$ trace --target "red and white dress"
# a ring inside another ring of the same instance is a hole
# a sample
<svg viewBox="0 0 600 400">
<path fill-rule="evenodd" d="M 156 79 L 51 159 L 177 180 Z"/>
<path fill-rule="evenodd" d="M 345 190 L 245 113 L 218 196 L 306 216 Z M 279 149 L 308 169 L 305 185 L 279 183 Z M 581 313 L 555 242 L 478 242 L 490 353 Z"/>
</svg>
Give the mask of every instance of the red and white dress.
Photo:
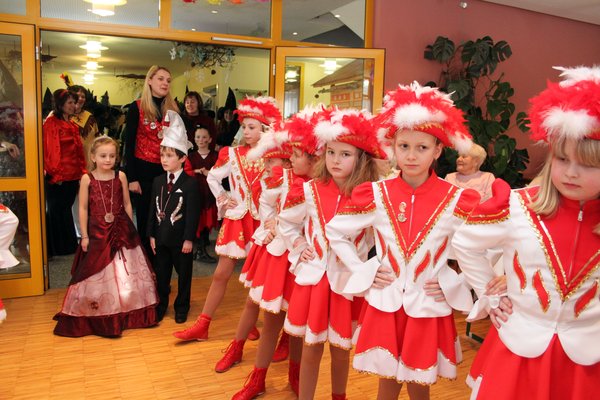
<svg viewBox="0 0 600 400">
<path fill-rule="evenodd" d="M 467 320 L 476 320 L 487 315 L 491 307 L 498 306 L 498 296 L 484 296 L 485 284 L 495 276 L 484 255 L 487 247 L 500 246 L 504 253 L 504 268 L 507 279 L 507 295 L 513 306 L 513 312 L 499 330 L 491 328 L 473 364 L 467 382 L 473 389 L 471 399 L 572 399 L 595 399 L 600 388 L 600 287 L 600 236 L 592 232 L 600 222 L 600 200 L 587 201 L 583 205 L 561 196 L 559 208 L 553 216 L 540 216 L 529 208 L 538 187 L 512 191 L 505 182 L 498 180 L 494 184 L 494 198 L 477 208 L 456 234 L 452 243 L 464 275 L 480 297 Z"/>
<path fill-rule="evenodd" d="M 66 292 L 61 311 L 53 317 L 57 322 L 54 333 L 61 336 L 78 337 L 89 335 L 112 337 L 121 336 L 123 329 L 142 328 L 156 325 L 156 317 L 155 308 L 158 302 L 156 287 L 156 280 L 149 261 L 141 245 L 141 241 L 132 221 L 126 213 L 123 204 L 122 185 L 117 172 L 112 180 L 96 180 L 90 173 L 89 198 L 89 218 L 88 222 L 89 244 L 87 252 L 78 247 L 73 263 L 71 272 L 72 278 Z M 105 206 L 107 199 L 112 199 L 111 210 L 114 216 L 114 221 L 108 223 L 105 219 L 106 210 Z"/>
<path fill-rule="evenodd" d="M 225 202 L 217 203 L 219 218 L 223 218 L 223 222 L 217 238 L 215 249 L 216 254 L 236 259 L 246 258 L 252 244 L 251 238 L 259 224 L 258 201 L 260 194 L 260 188 L 259 181 L 264 171 L 263 160 L 250 161 L 245 158 L 250 146 L 240 146 L 236 147 L 225 147 L 220 150 L 217 162 L 210 171 L 207 177 L 208 186 L 217 200 L 221 194 L 225 193 L 237 202 L 237 206 L 225 211 L 223 207 Z M 229 177 L 230 191 L 226 192 L 220 181 Z"/>
<path fill-rule="evenodd" d="M 337 274 L 342 270 L 338 265 L 340 261 L 330 249 L 329 242 L 325 232 L 325 224 L 332 219 L 338 210 L 344 208 L 350 196 L 342 195 L 333 180 L 326 182 L 314 179 L 302 184 L 295 184 L 288 195 L 283 209 L 279 215 L 279 229 L 288 247 L 292 249 L 295 239 L 304 236 L 309 246 L 314 247 L 315 258 L 306 262 L 299 261 L 304 245 L 290 251 L 289 258 L 296 285 L 291 296 L 284 326 L 286 332 L 294 336 L 303 336 L 306 344 L 329 343 L 337 347 L 349 350 L 352 346 L 352 338 L 363 302 L 361 298 L 355 298 L 349 295 L 342 295 L 333 291 L 329 284 L 339 280 Z M 364 261 L 372 242 L 372 236 L 360 229 L 355 229 L 351 235 L 355 246 L 354 251 L 359 253 Z"/>
<path fill-rule="evenodd" d="M 345 265 L 345 273 L 338 275 L 340 279 L 332 285 L 339 293 L 364 294 L 367 305 L 361 318 L 361 324 L 356 334 L 356 345 L 353 367 L 360 371 L 403 382 L 415 382 L 423 384 L 434 384 L 439 376 L 451 379 L 456 378 L 456 364 L 462 360 L 460 346 L 455 327 L 452 308 L 467 311 L 473 306 L 470 290 L 447 264 L 450 241 L 455 231 L 478 202 L 480 196 L 473 190 L 462 190 L 439 178 L 432 172 L 427 181 L 414 190 L 401 177 L 360 185 L 353 192 L 351 202 L 338 213 L 327 225 L 326 231 L 333 250 Z M 363 262 L 353 249 L 351 235 L 359 229 L 374 228 L 377 256 Z M 390 267 L 396 274 L 396 280 L 385 288 L 373 288 L 372 284 L 379 265 Z M 446 298 L 446 302 L 436 302 L 433 297 L 426 294 L 423 288 L 426 281 L 437 278 Z"/>
<path fill-rule="evenodd" d="M 289 271 L 290 264 L 288 258 L 288 252 L 286 244 L 277 227 L 275 238 L 265 246 L 266 250 L 256 264 L 249 292 L 250 298 L 264 310 L 276 314 L 282 311 L 287 311 L 294 285 L 295 276 Z M 274 167 L 270 178 L 265 181 L 265 186 L 261 194 L 259 212 L 262 221 L 277 219 L 281 206 L 285 201 L 293 183 L 297 181 L 297 185 L 309 179 L 305 177 L 299 177 L 293 174 L 292 170 L 279 167 Z M 265 236 L 256 238 L 256 240 L 263 240 Z"/>
</svg>

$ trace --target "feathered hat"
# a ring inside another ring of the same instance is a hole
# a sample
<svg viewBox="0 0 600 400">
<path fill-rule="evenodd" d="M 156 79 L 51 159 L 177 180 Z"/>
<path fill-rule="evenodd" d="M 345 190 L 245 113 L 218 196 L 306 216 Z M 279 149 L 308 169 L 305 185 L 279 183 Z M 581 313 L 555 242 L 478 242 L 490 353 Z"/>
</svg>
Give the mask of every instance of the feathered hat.
<svg viewBox="0 0 600 400">
<path fill-rule="evenodd" d="M 166 118 L 169 122 L 169 126 L 162 130 L 163 138 L 160 144 L 162 146 L 178 149 L 187 155 L 189 149 L 193 147 L 192 143 L 188 141 L 186 128 L 182 119 L 177 112 L 168 109 Z"/>
<path fill-rule="evenodd" d="M 253 118 L 265 125 L 269 125 L 280 122 L 282 118 L 281 113 L 274 98 L 266 96 L 259 97 L 248 97 L 240 102 L 236 111 L 233 111 L 238 115 L 240 122 L 245 118 Z"/>
<path fill-rule="evenodd" d="M 387 159 L 387 155 L 382 144 L 383 137 L 379 137 L 377 127 L 374 122 L 372 115 L 366 110 L 327 108 L 319 115 L 317 124 L 315 127 L 315 135 L 323 142 L 337 141 L 350 144 L 365 151 L 372 156 L 379 159 Z"/>
<path fill-rule="evenodd" d="M 311 155 L 321 155 L 324 143 L 318 138 L 315 135 L 314 129 L 319 119 L 320 114 L 325 110 L 323 105 L 307 105 L 305 108 L 292 116 L 285 122 L 285 129 L 288 133 L 290 140 L 290 144 L 294 147 L 298 147 L 303 151 Z"/>
<path fill-rule="evenodd" d="M 396 90 L 388 92 L 384 98 L 383 108 L 376 118 L 377 123 L 386 130 L 385 137 L 389 139 L 393 138 L 398 130 L 413 130 L 423 132 L 435 136 L 446 146 L 453 147 L 461 153 L 468 152 L 472 144 L 472 138 L 467 129 L 462 111 L 455 107 L 450 95 L 442 92 L 436 88 L 422 86 L 416 81 L 408 85 L 399 85 Z"/>
<path fill-rule="evenodd" d="M 600 140 L 600 66 L 588 67 L 581 66 L 573 68 L 553 67 L 561 72 L 560 76 L 564 79 L 559 83 L 548 82 L 548 87 L 538 95 L 530 99 L 531 107 L 529 112 L 531 135 L 532 140 L 543 140 L 547 142 L 557 138 L 562 137 L 578 140 L 585 138 Z"/>
<path fill-rule="evenodd" d="M 246 156 L 247 159 L 252 161 L 262 157 L 263 159 L 270 158 L 278 158 L 289 159 L 292 154 L 292 148 L 289 142 L 289 136 L 284 124 L 280 122 L 263 133 L 256 146 L 249 150 Z"/>
</svg>

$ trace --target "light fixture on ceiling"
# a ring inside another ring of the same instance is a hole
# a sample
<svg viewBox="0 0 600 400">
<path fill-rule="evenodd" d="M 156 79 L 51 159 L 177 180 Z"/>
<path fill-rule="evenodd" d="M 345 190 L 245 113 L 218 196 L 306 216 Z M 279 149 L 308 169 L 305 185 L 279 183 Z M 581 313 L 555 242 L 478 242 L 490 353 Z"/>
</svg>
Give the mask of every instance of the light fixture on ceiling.
<svg viewBox="0 0 600 400">
<path fill-rule="evenodd" d="M 88 60 L 86 63 L 81 66 L 84 67 L 89 71 L 94 71 L 104 67 L 100 65 L 99 65 L 97 61 Z"/>
<path fill-rule="evenodd" d="M 92 3 L 92 8 L 87 10 L 93 13 L 102 17 L 111 16 L 115 14 L 115 6 L 120 6 L 126 4 L 128 0 L 84 0 L 84 2 Z"/>
<path fill-rule="evenodd" d="M 288 69 L 285 74 L 285 82 L 288 83 L 297 82 L 298 76 L 298 71 L 295 69 Z"/>
<path fill-rule="evenodd" d="M 108 47 L 102 45 L 102 43 L 98 40 L 87 40 L 85 45 L 80 45 L 79 47 L 86 50 L 87 52 L 87 57 L 90 58 L 97 59 L 101 57 L 101 51 L 106 49 L 107 51 Z"/>
<path fill-rule="evenodd" d="M 93 72 L 87 71 L 86 72 L 83 76 L 84 83 L 88 84 L 92 84 L 94 82 L 95 78 Z"/>
<path fill-rule="evenodd" d="M 338 67 L 337 61 L 335 59 L 331 60 L 325 60 L 324 63 L 319 65 L 320 66 L 325 69 L 324 70 L 324 75 L 329 75 L 336 71 Z"/>
</svg>

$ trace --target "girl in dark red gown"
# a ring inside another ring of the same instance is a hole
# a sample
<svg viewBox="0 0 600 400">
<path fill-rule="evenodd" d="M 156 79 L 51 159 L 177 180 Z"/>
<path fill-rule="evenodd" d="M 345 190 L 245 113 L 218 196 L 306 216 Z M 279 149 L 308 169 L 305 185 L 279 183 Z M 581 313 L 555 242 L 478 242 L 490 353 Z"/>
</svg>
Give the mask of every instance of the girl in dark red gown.
<svg viewBox="0 0 600 400">
<path fill-rule="evenodd" d="M 209 244 L 209 234 L 212 229 L 216 228 L 217 224 L 217 211 L 216 200 L 209 188 L 206 178 L 209 171 L 216 162 L 219 154 L 209 148 L 212 141 L 211 135 L 207 128 L 201 126 L 196 129 L 194 136 L 194 141 L 198 150 L 190 153 L 188 157 L 200 189 L 200 218 L 197 230 L 198 243 L 196 253 L 194 257 L 200 261 L 210 263 L 216 263 L 216 259 L 209 255 L 206 249 Z"/>
<path fill-rule="evenodd" d="M 129 197 L 128 183 L 124 174 L 113 169 L 116 163 L 117 143 L 111 138 L 103 136 L 94 140 L 91 149 L 91 159 L 95 167 L 92 172 L 82 177 L 79 195 L 79 210 L 82 233 L 82 239 L 76 253 L 71 272 L 72 278 L 63 302 L 62 310 L 53 318 L 58 321 L 53 333 L 61 336 L 78 337 L 94 334 L 100 336 L 113 337 L 120 336 L 124 329 L 149 327 L 156 324 L 155 308 L 157 301 L 155 278 L 141 244 L 140 238 L 132 222 L 132 208 Z"/>
</svg>

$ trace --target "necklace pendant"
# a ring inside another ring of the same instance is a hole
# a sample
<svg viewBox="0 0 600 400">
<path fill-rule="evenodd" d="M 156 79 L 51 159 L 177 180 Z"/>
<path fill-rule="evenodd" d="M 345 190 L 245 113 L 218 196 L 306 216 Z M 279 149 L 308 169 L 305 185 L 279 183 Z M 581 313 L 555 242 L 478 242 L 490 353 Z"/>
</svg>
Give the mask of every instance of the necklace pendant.
<svg viewBox="0 0 600 400">
<path fill-rule="evenodd" d="M 161 219 L 164 219 L 166 215 L 165 212 L 161 211 L 158 213 L 158 217 Z"/>
<path fill-rule="evenodd" d="M 114 220 L 114 215 L 111 213 L 106 213 L 104 217 L 105 222 L 110 223 L 112 223 Z"/>
<path fill-rule="evenodd" d="M 398 216 L 398 221 L 402 223 L 406 221 L 407 219 L 404 213 L 400 213 Z"/>
</svg>

